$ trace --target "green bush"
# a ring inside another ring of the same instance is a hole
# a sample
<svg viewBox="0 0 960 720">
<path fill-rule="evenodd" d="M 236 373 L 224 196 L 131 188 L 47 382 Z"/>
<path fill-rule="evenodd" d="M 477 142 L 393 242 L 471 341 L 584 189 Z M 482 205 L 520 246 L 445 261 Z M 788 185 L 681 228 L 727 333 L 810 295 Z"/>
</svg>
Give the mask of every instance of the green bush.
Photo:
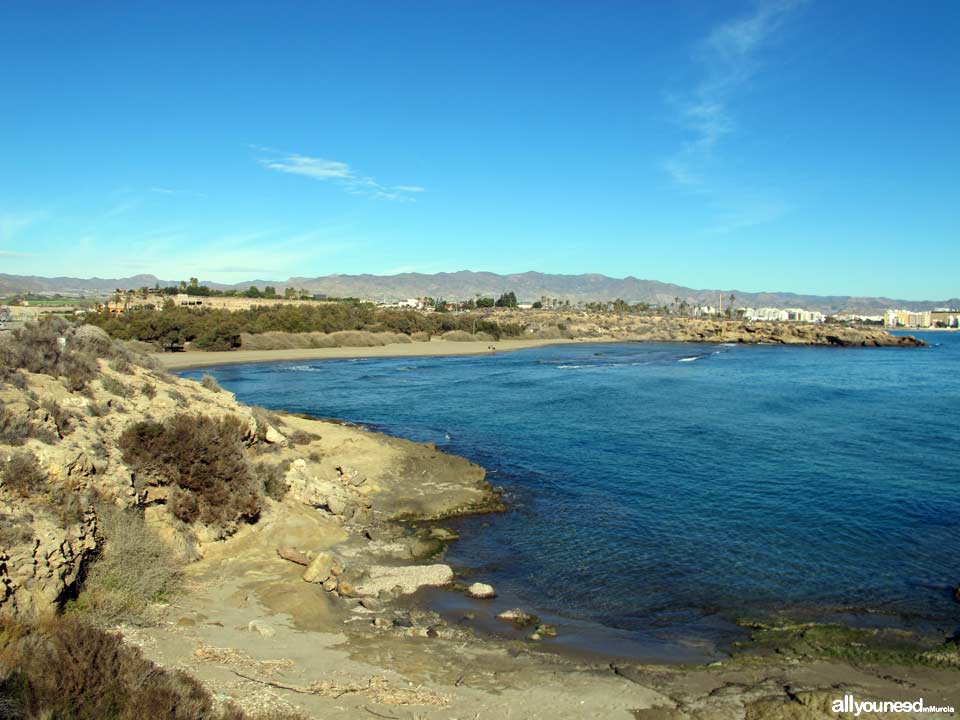
<svg viewBox="0 0 960 720">
<path fill-rule="evenodd" d="M 167 307 L 160 311 L 148 310 L 127 312 L 119 316 L 92 314 L 86 316 L 84 321 L 99 326 L 115 338 L 153 343 L 169 348 L 191 342 L 201 350 L 230 350 L 242 345 L 251 349 L 266 349 L 290 347 L 328 347 L 331 343 L 343 345 L 403 342 L 415 335 L 419 338 L 457 330 L 473 333 L 484 332 L 495 338 L 520 335 L 524 329 L 518 324 L 502 324 L 474 314 L 422 313 L 411 310 L 379 309 L 368 303 L 326 303 L 313 305 L 293 305 L 261 306 L 234 312 L 222 309 Z M 331 338 L 334 333 L 364 331 L 366 335 Z M 287 335 L 306 335 L 313 337 L 290 339 Z M 384 336 L 374 341 L 370 335 Z M 274 334 L 266 339 L 260 336 Z"/>
<path fill-rule="evenodd" d="M 217 419 L 202 415 L 180 414 L 162 423 L 147 420 L 133 424 L 122 433 L 118 441 L 124 460 L 132 468 L 139 482 L 172 487 L 169 508 L 176 517 L 188 523 L 199 522 L 204 524 L 226 528 L 236 521 L 255 521 L 261 510 L 261 491 L 245 457 L 246 428 L 242 421 L 232 415 Z"/>
</svg>

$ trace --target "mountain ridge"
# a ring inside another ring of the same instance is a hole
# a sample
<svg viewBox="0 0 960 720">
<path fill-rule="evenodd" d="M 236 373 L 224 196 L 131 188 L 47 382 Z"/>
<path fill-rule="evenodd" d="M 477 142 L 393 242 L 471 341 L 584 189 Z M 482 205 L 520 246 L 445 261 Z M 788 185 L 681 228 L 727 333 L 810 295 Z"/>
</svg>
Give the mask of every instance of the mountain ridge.
<svg viewBox="0 0 960 720">
<path fill-rule="evenodd" d="M 230 284 L 205 281 L 201 283 L 220 290 L 245 289 L 251 285 L 301 288 L 331 296 L 391 300 L 424 296 L 465 299 L 479 295 L 489 296 L 511 291 L 522 301 L 535 301 L 545 297 L 575 302 L 608 301 L 620 298 L 632 303 L 645 302 L 653 305 L 672 304 L 676 297 L 695 305 L 717 305 L 722 294 L 725 304 L 732 293 L 737 307 L 801 307 L 826 313 L 849 312 L 874 314 L 893 307 L 918 311 L 947 306 L 960 306 L 960 298 L 937 300 L 909 300 L 884 297 L 861 297 L 845 295 L 820 295 L 778 291 L 750 292 L 733 289 L 695 289 L 671 283 L 634 277 L 615 278 L 596 273 L 572 275 L 533 272 L 506 274 L 463 270 L 429 274 L 409 272 L 392 275 L 357 274 L 333 274 L 316 277 L 292 277 L 284 281 L 259 279 Z M 87 278 L 23 276 L 0 273 L 0 293 L 28 292 L 46 294 L 107 294 L 116 289 L 128 290 L 158 284 L 164 286 L 180 282 L 162 280 L 151 274 L 141 274 L 123 278 Z"/>
</svg>

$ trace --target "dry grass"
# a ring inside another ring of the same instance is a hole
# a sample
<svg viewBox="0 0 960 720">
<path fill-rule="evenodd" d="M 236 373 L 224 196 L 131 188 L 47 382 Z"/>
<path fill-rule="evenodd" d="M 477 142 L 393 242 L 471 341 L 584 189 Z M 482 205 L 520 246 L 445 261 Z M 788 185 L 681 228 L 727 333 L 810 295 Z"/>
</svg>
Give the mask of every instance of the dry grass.
<svg viewBox="0 0 960 720">
<path fill-rule="evenodd" d="M 124 383 L 110 375 L 103 374 L 100 378 L 100 383 L 104 390 L 119 397 L 128 398 L 133 395 L 133 391 Z"/>
<path fill-rule="evenodd" d="M 204 374 L 201 379 L 200 384 L 206 389 L 216 393 L 222 392 L 223 389 L 218 382 L 215 377 L 209 374 Z"/>
<path fill-rule="evenodd" d="M 485 332 L 478 332 L 474 334 L 464 331 L 458 330 L 454 330 L 445 333 L 441 336 L 443 340 L 447 341 L 462 342 L 475 342 L 479 341 L 486 342 L 495 342 L 495 338 L 491 335 Z"/>
<path fill-rule="evenodd" d="M 104 542 L 103 549 L 89 570 L 81 586 L 80 594 L 71 607 L 101 625 L 143 622 L 150 604 L 167 601 L 179 588 L 181 566 L 173 552 L 150 527 L 146 525 L 138 512 L 104 504 L 97 508 L 98 528 Z"/>
<path fill-rule="evenodd" d="M 311 332 L 293 333 L 273 331 L 257 334 L 245 333 L 241 335 L 241 348 L 247 350 L 313 349 L 318 348 L 349 347 L 372 347 L 400 343 L 410 343 L 414 339 L 404 333 L 355 331 L 340 331 L 332 333 Z"/>
</svg>

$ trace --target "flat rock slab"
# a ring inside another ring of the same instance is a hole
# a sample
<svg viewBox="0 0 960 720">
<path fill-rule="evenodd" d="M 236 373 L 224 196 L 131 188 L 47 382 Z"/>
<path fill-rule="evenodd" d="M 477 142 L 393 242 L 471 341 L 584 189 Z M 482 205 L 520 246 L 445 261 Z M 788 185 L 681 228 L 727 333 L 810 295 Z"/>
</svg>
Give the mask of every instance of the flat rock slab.
<svg viewBox="0 0 960 720">
<path fill-rule="evenodd" d="M 355 592 L 357 596 L 376 596 L 382 591 L 392 591 L 398 587 L 400 594 L 412 594 L 422 587 L 447 585 L 453 582 L 454 576 L 453 570 L 449 566 L 442 564 L 420 565 L 399 567 L 385 566 L 373 566 L 369 568 L 367 577 L 357 584 Z"/>
</svg>

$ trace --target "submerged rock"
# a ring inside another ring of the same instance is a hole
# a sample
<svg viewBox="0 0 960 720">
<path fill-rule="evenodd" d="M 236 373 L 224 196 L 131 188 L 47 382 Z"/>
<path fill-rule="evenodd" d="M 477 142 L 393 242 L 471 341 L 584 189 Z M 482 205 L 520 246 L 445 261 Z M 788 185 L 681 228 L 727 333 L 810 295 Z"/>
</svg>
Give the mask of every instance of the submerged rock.
<svg viewBox="0 0 960 720">
<path fill-rule="evenodd" d="M 539 623 L 538 617 L 519 608 L 514 608 L 500 613 L 495 617 L 499 620 L 511 623 L 519 627 L 530 627 Z"/>
</svg>

